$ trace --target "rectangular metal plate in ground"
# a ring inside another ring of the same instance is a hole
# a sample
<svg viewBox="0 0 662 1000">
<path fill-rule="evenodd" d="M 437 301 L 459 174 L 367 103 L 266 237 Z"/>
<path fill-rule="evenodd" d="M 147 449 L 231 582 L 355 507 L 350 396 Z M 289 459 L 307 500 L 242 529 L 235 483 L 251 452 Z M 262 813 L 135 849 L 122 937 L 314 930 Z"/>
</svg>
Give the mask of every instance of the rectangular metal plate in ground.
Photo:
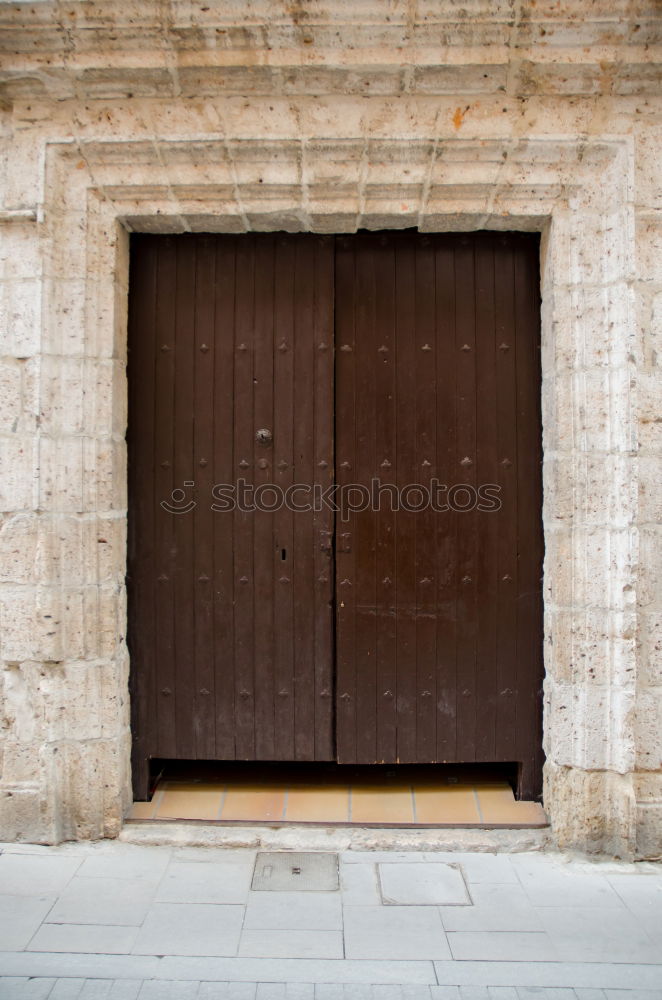
<svg viewBox="0 0 662 1000">
<path fill-rule="evenodd" d="M 420 863 L 416 862 L 407 864 L 387 863 L 378 864 L 379 879 L 383 903 L 387 905 L 473 905 L 461 869 L 458 864 L 432 863 L 428 862 Z"/>
<path fill-rule="evenodd" d="M 338 854 L 327 853 L 259 852 L 256 859 L 252 884 L 252 890 L 277 891 L 290 891 L 294 890 L 313 891 L 327 891 L 339 889 Z"/>
</svg>

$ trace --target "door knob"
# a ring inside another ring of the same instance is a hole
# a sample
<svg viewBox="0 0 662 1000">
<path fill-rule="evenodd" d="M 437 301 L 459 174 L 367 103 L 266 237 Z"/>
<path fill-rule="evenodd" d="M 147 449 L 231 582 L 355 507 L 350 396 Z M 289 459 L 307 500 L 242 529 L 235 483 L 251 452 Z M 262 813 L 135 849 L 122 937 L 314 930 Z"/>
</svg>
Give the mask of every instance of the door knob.
<svg viewBox="0 0 662 1000">
<path fill-rule="evenodd" d="M 259 444 L 266 445 L 271 444 L 273 437 L 272 433 L 269 429 L 263 428 L 257 430 L 256 435 L 256 440 Z"/>
</svg>

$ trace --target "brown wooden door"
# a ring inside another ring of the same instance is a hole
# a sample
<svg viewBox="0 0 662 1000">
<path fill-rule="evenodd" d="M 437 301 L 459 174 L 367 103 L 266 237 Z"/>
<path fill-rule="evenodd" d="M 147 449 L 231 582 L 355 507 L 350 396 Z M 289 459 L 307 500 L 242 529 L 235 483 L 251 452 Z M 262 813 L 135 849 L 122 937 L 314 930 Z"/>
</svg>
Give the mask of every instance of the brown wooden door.
<svg viewBox="0 0 662 1000">
<path fill-rule="evenodd" d="M 350 508 L 364 503 L 359 487 L 380 493 L 380 509 L 350 510 L 338 516 L 336 560 L 337 642 L 337 758 L 342 762 L 517 761 L 520 765 L 520 793 L 539 794 L 541 777 L 542 573 L 540 375 L 537 237 L 524 234 L 422 235 L 409 232 L 338 237 L 336 252 L 336 466 L 338 483 L 347 490 Z M 416 484 L 429 488 L 436 482 L 429 505 Z"/>
<path fill-rule="evenodd" d="M 332 513 L 327 509 L 292 512 L 273 488 L 333 482 L 333 239 L 310 235 L 262 234 L 236 236 L 132 236 L 129 333 L 129 605 L 134 751 L 134 788 L 139 798 L 147 794 L 149 757 L 267 760 L 328 760 L 334 757 L 332 652 L 333 642 Z M 250 487 L 268 486 L 258 499 L 250 511 Z M 238 509 L 239 493 L 227 489 L 244 479 L 242 510 Z M 305 495 L 299 491 L 293 502 L 305 505 Z"/>
<path fill-rule="evenodd" d="M 541 779 L 542 561 L 540 379 L 537 237 L 522 234 L 424 235 L 407 232 L 334 237 L 273 234 L 132 237 L 129 324 L 129 611 L 135 792 L 146 796 L 149 758 L 339 761 L 343 763 L 519 761 L 521 794 L 538 794 Z M 335 484 L 341 509 L 293 510 L 307 501 L 300 491 L 285 504 L 273 489 Z M 243 479 L 244 510 L 238 508 L 237 483 Z M 250 490 L 265 487 L 257 510 Z M 420 487 L 436 490 L 427 503 Z"/>
</svg>

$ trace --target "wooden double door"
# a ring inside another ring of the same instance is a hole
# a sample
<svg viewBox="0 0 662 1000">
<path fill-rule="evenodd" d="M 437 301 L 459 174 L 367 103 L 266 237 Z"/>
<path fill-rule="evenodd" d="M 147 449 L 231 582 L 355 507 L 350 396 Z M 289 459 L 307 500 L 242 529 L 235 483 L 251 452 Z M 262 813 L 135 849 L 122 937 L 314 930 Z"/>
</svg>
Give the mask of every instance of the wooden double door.
<svg viewBox="0 0 662 1000">
<path fill-rule="evenodd" d="M 538 241 L 533 235 L 489 233 L 425 235 L 410 231 L 330 237 L 307 234 L 132 236 L 129 305 L 129 599 L 134 785 L 137 798 L 148 795 L 149 758 L 380 763 L 504 761 L 519 763 L 519 794 L 539 795 L 541 779 L 542 598 L 541 454 Z"/>
</svg>

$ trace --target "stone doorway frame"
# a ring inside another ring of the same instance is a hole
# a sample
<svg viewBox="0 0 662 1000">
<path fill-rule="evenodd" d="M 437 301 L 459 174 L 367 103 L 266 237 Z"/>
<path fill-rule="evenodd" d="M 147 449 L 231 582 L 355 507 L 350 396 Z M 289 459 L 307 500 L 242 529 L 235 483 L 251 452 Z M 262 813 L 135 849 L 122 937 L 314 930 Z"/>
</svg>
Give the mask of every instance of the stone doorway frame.
<svg viewBox="0 0 662 1000">
<path fill-rule="evenodd" d="M 47 536 L 73 515 L 93 516 L 109 525 L 104 560 L 83 558 L 74 576 L 45 583 L 37 606 L 57 609 L 62 625 L 47 647 L 52 661 L 75 661 L 97 672 L 96 701 L 86 708 L 95 721 L 69 736 L 57 759 L 51 758 L 47 816 L 53 840 L 117 835 L 130 802 L 130 747 L 124 577 L 126 562 L 126 347 L 129 232 L 301 230 L 330 233 L 417 226 L 424 233 L 481 229 L 541 231 L 545 577 L 545 803 L 557 844 L 627 856 L 634 847 L 634 734 L 637 514 L 635 402 L 637 349 L 632 294 L 634 267 L 633 157 L 630 140 L 618 137 L 593 140 L 546 137 L 521 139 L 233 139 L 202 135 L 180 139 L 52 142 L 45 147 L 43 202 L 36 213 L 47 247 L 41 306 L 42 366 L 48 378 L 46 416 L 39 432 L 39 509 Z M 77 423 L 63 418 L 69 377 L 83 379 L 84 394 Z"/>
</svg>

